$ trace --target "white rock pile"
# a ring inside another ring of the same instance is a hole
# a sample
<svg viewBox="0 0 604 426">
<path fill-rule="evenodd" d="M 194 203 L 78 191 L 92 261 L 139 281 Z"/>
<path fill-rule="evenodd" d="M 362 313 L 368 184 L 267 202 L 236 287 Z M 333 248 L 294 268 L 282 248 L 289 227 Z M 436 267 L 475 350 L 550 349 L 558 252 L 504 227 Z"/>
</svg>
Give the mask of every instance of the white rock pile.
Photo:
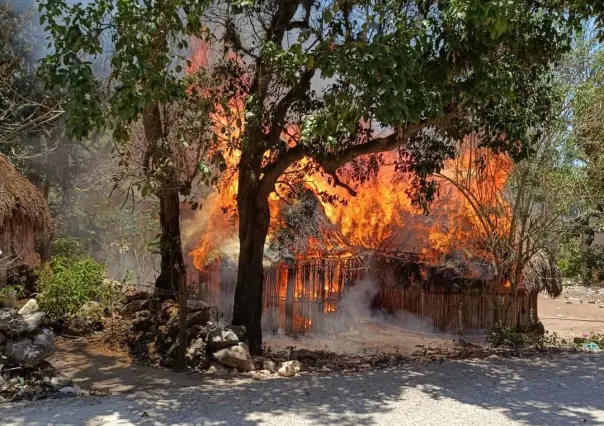
<svg viewBox="0 0 604 426">
<path fill-rule="evenodd" d="M 46 314 L 40 310 L 35 299 L 31 299 L 18 311 L 13 308 L 0 308 L 0 370 L 6 366 L 35 367 L 51 355 L 55 345 L 54 335 L 50 330 L 42 328 Z"/>
<path fill-rule="evenodd" d="M 198 371 L 204 371 L 220 376 L 232 376 L 238 372 L 249 373 L 255 378 L 278 375 L 285 377 L 295 376 L 300 370 L 302 365 L 297 361 L 285 363 L 279 369 L 274 362 L 262 357 L 252 357 L 245 341 L 246 337 L 245 327 L 228 325 L 220 326 L 216 324 L 217 313 L 216 308 L 202 301 L 190 299 L 187 303 L 187 315 L 186 319 L 187 337 L 186 361 L 188 368 Z M 179 337 L 179 308 L 176 302 L 170 300 L 162 303 L 156 313 L 152 313 L 153 302 L 148 294 L 134 291 L 126 295 L 126 303 L 121 314 L 131 318 L 131 332 L 135 334 L 134 342 L 154 339 L 154 348 L 159 354 L 162 364 L 176 367 L 178 354 L 181 343 Z"/>
</svg>

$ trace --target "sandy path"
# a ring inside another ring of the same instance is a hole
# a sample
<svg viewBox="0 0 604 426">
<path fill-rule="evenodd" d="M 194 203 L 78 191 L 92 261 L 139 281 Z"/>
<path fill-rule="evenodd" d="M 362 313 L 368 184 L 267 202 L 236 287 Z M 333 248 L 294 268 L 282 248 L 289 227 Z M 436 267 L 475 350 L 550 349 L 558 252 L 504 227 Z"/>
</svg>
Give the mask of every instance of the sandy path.
<svg viewBox="0 0 604 426">
<path fill-rule="evenodd" d="M 58 370 L 69 377 L 82 388 L 102 392 L 117 393 L 148 390 L 153 389 L 167 389 L 199 385 L 199 378 L 189 375 L 133 363 L 126 352 L 105 350 L 83 339 L 72 340 L 66 339 L 58 339 L 57 348 L 50 361 Z"/>
</svg>

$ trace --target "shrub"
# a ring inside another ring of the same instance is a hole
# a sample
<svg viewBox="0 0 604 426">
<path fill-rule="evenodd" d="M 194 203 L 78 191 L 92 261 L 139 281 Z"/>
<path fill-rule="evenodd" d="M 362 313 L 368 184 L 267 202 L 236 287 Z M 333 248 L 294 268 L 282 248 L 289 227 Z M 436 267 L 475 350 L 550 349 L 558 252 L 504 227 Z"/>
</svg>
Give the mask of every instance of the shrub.
<svg viewBox="0 0 604 426">
<path fill-rule="evenodd" d="M 76 238 L 68 236 L 61 236 L 53 240 L 50 245 L 51 249 L 51 255 L 54 257 L 62 257 L 68 259 L 80 259 L 85 257 L 85 251 L 83 246 L 81 242 Z"/>
<path fill-rule="evenodd" d="M 83 258 L 75 260 L 69 260 L 64 257 L 55 257 L 39 271 L 39 290 L 38 301 L 42 310 L 46 312 L 52 321 L 61 322 L 78 311 L 84 303 L 91 301 L 103 303 L 108 296 L 109 289 L 103 284 L 104 272 L 104 265 L 91 258 Z"/>
<path fill-rule="evenodd" d="M 526 342 L 524 333 L 515 328 L 500 323 L 496 323 L 491 328 L 486 331 L 486 341 L 494 347 L 498 347 L 519 348 L 525 346 Z"/>
</svg>

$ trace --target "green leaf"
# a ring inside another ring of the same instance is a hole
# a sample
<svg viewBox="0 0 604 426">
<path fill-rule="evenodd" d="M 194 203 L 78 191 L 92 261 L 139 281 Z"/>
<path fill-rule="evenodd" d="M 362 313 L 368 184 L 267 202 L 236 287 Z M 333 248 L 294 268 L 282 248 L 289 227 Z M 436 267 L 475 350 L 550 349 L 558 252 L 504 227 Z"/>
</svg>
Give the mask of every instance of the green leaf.
<svg viewBox="0 0 604 426">
<path fill-rule="evenodd" d="M 314 55 L 308 55 L 307 57 L 306 64 L 306 68 L 310 70 L 314 69 L 315 63 L 315 59 Z"/>
</svg>

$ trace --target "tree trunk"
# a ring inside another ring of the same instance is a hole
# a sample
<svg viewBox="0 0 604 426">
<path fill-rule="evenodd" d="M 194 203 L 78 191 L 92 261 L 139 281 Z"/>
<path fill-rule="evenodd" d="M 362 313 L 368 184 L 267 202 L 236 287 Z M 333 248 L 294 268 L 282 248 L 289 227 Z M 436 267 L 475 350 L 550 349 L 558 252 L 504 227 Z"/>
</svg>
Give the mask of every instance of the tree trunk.
<svg viewBox="0 0 604 426">
<path fill-rule="evenodd" d="M 261 353 L 262 337 L 261 321 L 263 289 L 263 254 L 270 221 L 270 214 L 267 194 L 260 188 L 253 172 L 242 173 L 244 169 L 240 169 L 238 204 L 240 249 L 237 282 L 234 300 L 233 325 L 245 325 L 251 353 L 256 355 Z"/>
<path fill-rule="evenodd" d="M 178 364 L 179 368 L 184 369 L 186 368 L 186 354 L 188 342 L 188 334 L 186 325 L 187 319 L 187 291 L 185 279 L 185 274 L 181 274 L 179 278 L 178 285 L 179 291 L 178 295 L 179 305 L 179 334 L 178 338 L 179 342 L 178 353 Z"/>
<path fill-rule="evenodd" d="M 160 248 L 161 264 L 160 274 L 156 281 L 155 290 L 160 300 L 164 300 L 174 298 L 179 291 L 180 282 L 186 283 L 186 275 L 183 255 L 181 243 L 179 191 L 175 174 L 173 174 L 164 180 L 159 188 L 158 195 L 160 202 L 160 218 L 161 232 L 159 248 Z"/>
</svg>

